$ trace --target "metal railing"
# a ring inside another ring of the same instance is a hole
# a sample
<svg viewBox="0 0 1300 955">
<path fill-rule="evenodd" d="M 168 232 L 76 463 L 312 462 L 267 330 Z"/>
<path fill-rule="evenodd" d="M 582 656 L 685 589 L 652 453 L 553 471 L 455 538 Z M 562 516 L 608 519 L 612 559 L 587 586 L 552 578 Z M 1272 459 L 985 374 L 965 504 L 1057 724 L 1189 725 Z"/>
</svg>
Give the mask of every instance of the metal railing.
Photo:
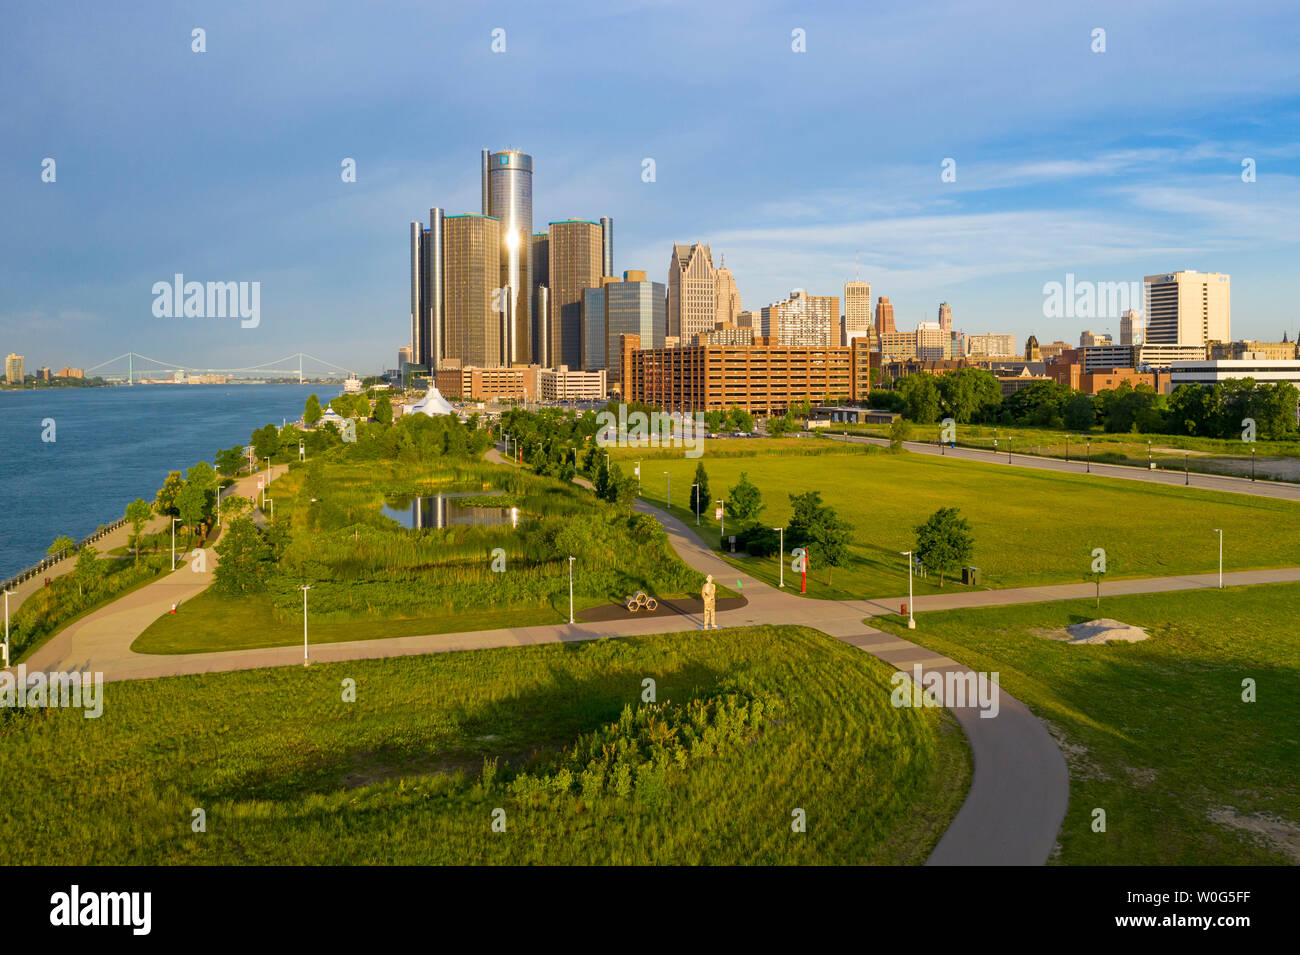
<svg viewBox="0 0 1300 955">
<path fill-rule="evenodd" d="M 121 527 L 127 523 L 124 517 L 110 524 L 101 526 L 94 532 L 75 544 L 73 548 L 64 550 L 44 558 L 39 562 L 8 579 L 3 585 L 3 590 L 8 590 L 36 576 L 74 554 L 87 544 L 99 539 Z"/>
</svg>

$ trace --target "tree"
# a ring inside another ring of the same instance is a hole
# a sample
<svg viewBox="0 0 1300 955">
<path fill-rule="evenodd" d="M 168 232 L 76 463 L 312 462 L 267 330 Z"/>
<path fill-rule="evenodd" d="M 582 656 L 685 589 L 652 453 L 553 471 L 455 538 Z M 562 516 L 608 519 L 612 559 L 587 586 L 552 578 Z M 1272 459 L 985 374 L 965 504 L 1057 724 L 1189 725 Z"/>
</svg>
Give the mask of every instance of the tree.
<svg viewBox="0 0 1300 955">
<path fill-rule="evenodd" d="M 53 540 L 52 544 L 47 548 L 46 555 L 53 557 L 74 549 L 76 545 L 75 540 L 69 536 L 65 535 L 60 535 Z"/>
<path fill-rule="evenodd" d="M 966 423 L 993 415 L 1001 404 L 1002 399 L 1000 386 L 995 376 L 989 371 L 973 368 L 962 368 L 936 377 L 936 386 L 939 393 L 942 412 L 959 423 Z"/>
<path fill-rule="evenodd" d="M 235 475 L 245 463 L 246 455 L 244 447 L 240 446 L 230 448 L 218 451 L 214 459 L 217 471 L 222 475 Z"/>
<path fill-rule="evenodd" d="M 154 504 L 156 512 L 163 515 L 177 516 L 176 501 L 177 497 L 183 488 L 185 483 L 180 470 L 169 472 L 164 484 L 157 494 Z"/>
<path fill-rule="evenodd" d="M 230 522 L 222 539 L 215 548 L 220 558 L 214 574 L 214 587 L 220 592 L 233 595 L 257 592 L 263 589 L 271 551 L 250 517 L 241 516 Z"/>
<path fill-rule="evenodd" d="M 278 429 L 272 424 L 267 424 L 262 428 L 255 430 L 252 434 L 251 443 L 254 449 L 254 453 L 258 459 L 264 459 L 272 457 L 280 448 Z"/>
<path fill-rule="evenodd" d="M 890 447 L 891 451 L 901 451 L 905 442 L 909 439 L 911 426 L 907 419 L 899 415 L 892 421 L 890 429 Z"/>
<path fill-rule="evenodd" d="M 732 406 L 727 413 L 727 426 L 734 430 L 742 431 L 748 433 L 753 431 L 754 423 L 753 415 L 749 412 L 738 406 Z"/>
<path fill-rule="evenodd" d="M 702 514 L 707 507 L 711 499 L 707 472 L 702 461 L 698 461 L 694 477 L 694 485 L 691 490 L 689 505 L 692 513 Z"/>
<path fill-rule="evenodd" d="M 943 587 L 945 575 L 951 573 L 970 560 L 973 552 L 973 539 L 968 521 L 961 517 L 958 508 L 946 507 L 938 510 L 923 524 L 915 529 L 917 536 L 915 548 L 916 555 L 926 567 L 938 571 L 940 576 L 940 587 Z"/>
<path fill-rule="evenodd" d="M 789 495 L 792 507 L 788 536 L 791 542 L 809 547 L 817 565 L 825 565 L 828 570 L 828 583 L 833 583 L 833 567 L 843 565 L 849 557 L 848 547 L 854 526 L 841 519 L 832 507 L 823 503 L 819 491 L 810 491 L 796 495 Z"/>
<path fill-rule="evenodd" d="M 1064 407 L 1063 418 L 1066 427 L 1074 431 L 1089 431 L 1095 423 L 1095 406 L 1092 396 L 1082 393 L 1077 393 L 1067 400 Z"/>
<path fill-rule="evenodd" d="M 919 424 L 929 424 L 938 420 L 940 405 L 940 396 L 934 375 L 923 372 L 905 377 L 899 384 L 899 390 L 906 403 L 906 415 L 912 421 Z"/>
<path fill-rule="evenodd" d="M 391 424 L 393 420 L 393 410 L 390 398 L 386 393 L 381 393 L 374 403 L 373 417 L 378 423 L 386 425 Z"/>
<path fill-rule="evenodd" d="M 593 482 L 593 489 L 597 497 L 602 500 L 609 500 L 610 476 L 610 470 L 606 461 L 603 457 L 598 460 L 596 473 Z"/>
<path fill-rule="evenodd" d="M 788 410 L 784 416 L 771 416 L 767 419 L 766 426 L 766 431 L 769 436 L 774 437 L 779 437 L 798 429 L 793 416 Z"/>
<path fill-rule="evenodd" d="M 205 516 L 207 505 L 207 493 L 203 488 L 192 482 L 187 482 L 176 498 L 177 515 L 185 526 L 190 527 L 197 534 L 199 527 Z"/>
<path fill-rule="evenodd" d="M 317 395 L 314 393 L 309 395 L 306 401 L 303 417 L 303 424 L 310 428 L 314 427 L 323 415 L 323 410 Z"/>
<path fill-rule="evenodd" d="M 762 502 L 760 490 L 748 480 L 747 472 L 742 472 L 738 484 L 729 489 L 726 505 L 726 511 L 729 516 L 743 523 L 751 521 L 757 521 L 765 506 Z"/>
<path fill-rule="evenodd" d="M 126 507 L 125 518 L 132 526 L 132 536 L 137 566 L 139 557 L 139 540 L 143 528 L 153 515 L 153 509 L 147 501 L 139 497 Z"/>
<path fill-rule="evenodd" d="M 102 571 L 97 557 L 98 553 L 97 549 L 86 543 L 79 551 L 75 567 L 72 573 L 73 580 L 77 583 L 79 596 L 84 596 L 85 591 L 92 588 L 101 575 Z"/>
<path fill-rule="evenodd" d="M 252 499 L 236 495 L 230 495 L 222 498 L 222 520 L 226 523 L 253 509 L 254 503 Z M 304 481 L 304 491 L 306 486 Z"/>
</svg>

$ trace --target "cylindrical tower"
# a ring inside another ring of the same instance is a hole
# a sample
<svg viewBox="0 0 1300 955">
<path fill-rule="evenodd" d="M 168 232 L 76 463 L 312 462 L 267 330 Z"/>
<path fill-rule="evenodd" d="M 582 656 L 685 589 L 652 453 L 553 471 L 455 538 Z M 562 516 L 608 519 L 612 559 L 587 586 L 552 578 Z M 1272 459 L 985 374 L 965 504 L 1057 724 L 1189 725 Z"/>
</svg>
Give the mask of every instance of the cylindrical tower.
<svg viewBox="0 0 1300 955">
<path fill-rule="evenodd" d="M 547 285 L 538 285 L 536 292 L 536 313 L 538 320 L 534 322 L 534 354 L 538 363 L 546 366 L 549 362 L 550 344 L 549 339 L 550 323 L 548 319 L 550 312 L 550 293 Z"/>
<path fill-rule="evenodd" d="M 426 263 L 426 280 L 425 287 L 429 351 L 428 364 L 431 372 L 438 368 L 444 354 L 444 274 L 443 233 L 444 209 L 431 206 L 428 232 L 425 237 Z"/>
<path fill-rule="evenodd" d="M 422 356 L 427 345 L 423 331 L 425 316 L 424 292 L 425 256 L 422 227 L 418 221 L 411 221 L 409 234 L 410 248 L 411 314 L 411 363 L 422 364 L 424 360 Z"/>
<path fill-rule="evenodd" d="M 611 217 L 601 217 L 600 222 L 602 233 L 602 276 L 614 277 L 613 250 L 613 229 Z"/>
<path fill-rule="evenodd" d="M 531 290 L 533 286 L 532 263 L 532 156 L 515 150 L 507 150 L 489 154 L 489 213 L 499 221 L 501 237 L 501 287 L 508 290 L 511 320 L 508 329 L 507 356 L 510 363 L 526 364 L 531 360 L 532 330 Z"/>
</svg>

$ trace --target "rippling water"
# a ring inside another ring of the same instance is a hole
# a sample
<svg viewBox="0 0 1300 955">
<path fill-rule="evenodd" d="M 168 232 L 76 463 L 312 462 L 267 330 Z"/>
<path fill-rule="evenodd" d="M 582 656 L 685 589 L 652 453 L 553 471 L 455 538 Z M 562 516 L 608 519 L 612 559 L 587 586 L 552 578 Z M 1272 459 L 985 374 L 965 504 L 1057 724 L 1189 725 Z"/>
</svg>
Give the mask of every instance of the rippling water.
<svg viewBox="0 0 1300 955">
<path fill-rule="evenodd" d="M 201 459 L 211 462 L 217 450 L 248 442 L 251 431 L 266 424 L 298 419 L 307 396 L 315 391 L 324 403 L 341 392 L 338 385 L 141 385 L 94 388 L 0 392 L 0 581 L 38 561 L 54 538 L 63 533 L 79 540 L 98 527 L 122 516 L 127 504 L 138 496 L 151 500 L 170 470 L 186 469 Z M 43 420 L 55 421 L 55 442 L 42 441 Z"/>
</svg>

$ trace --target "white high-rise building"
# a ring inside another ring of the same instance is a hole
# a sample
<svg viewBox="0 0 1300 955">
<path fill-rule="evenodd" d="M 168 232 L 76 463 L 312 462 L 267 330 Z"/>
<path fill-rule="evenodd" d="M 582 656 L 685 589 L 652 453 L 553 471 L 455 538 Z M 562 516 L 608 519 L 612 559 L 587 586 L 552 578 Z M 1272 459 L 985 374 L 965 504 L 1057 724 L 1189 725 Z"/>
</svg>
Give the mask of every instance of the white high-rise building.
<svg viewBox="0 0 1300 955">
<path fill-rule="evenodd" d="M 873 330 L 871 299 L 871 287 L 869 282 L 855 280 L 844 284 L 844 325 L 840 343 L 847 346 L 855 337 L 860 337 Z"/>
<path fill-rule="evenodd" d="M 1204 345 L 1212 341 L 1230 341 L 1230 276 L 1222 273 L 1201 273 L 1194 271 L 1181 271 L 1162 275 L 1145 276 L 1146 324 L 1144 344 L 1165 344 Z"/>
</svg>

